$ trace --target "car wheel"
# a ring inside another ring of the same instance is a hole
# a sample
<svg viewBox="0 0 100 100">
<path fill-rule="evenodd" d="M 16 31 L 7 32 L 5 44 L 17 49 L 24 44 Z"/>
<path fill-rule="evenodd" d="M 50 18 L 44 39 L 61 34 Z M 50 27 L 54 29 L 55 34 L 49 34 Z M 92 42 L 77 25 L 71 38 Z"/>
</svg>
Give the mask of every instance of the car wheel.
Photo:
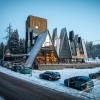
<svg viewBox="0 0 100 100">
<path fill-rule="evenodd" d="M 65 86 L 68 86 L 68 83 L 65 83 Z"/>
<path fill-rule="evenodd" d="M 84 89 L 83 85 L 82 87 L 81 85 L 80 90 L 83 91 Z"/>
<path fill-rule="evenodd" d="M 40 79 L 42 79 L 42 76 L 40 74 Z"/>
<path fill-rule="evenodd" d="M 53 79 L 49 78 L 49 82 L 50 81 Z"/>
<path fill-rule="evenodd" d="M 95 76 L 91 77 L 94 79 L 97 77 Z"/>
<path fill-rule="evenodd" d="M 70 85 L 70 81 L 64 83 L 66 87 L 67 85 L 69 88 Z"/>
</svg>

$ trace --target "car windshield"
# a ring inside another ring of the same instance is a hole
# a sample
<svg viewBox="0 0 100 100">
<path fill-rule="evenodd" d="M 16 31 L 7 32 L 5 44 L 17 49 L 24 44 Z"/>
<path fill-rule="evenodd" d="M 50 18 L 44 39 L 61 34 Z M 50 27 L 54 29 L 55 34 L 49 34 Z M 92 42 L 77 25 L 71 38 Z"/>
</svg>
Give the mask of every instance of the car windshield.
<svg viewBox="0 0 100 100">
<path fill-rule="evenodd" d="M 87 82 L 92 80 L 88 77 L 83 76 L 80 76 L 76 78 L 80 81 L 82 81 Z"/>
<path fill-rule="evenodd" d="M 59 72 L 44 72 L 44 74 L 56 75 L 60 75 Z"/>
<path fill-rule="evenodd" d="M 52 72 L 44 72 L 44 74 L 52 74 Z"/>
<path fill-rule="evenodd" d="M 84 82 L 88 82 L 87 81 L 81 78 L 78 78 L 78 81 Z"/>
<path fill-rule="evenodd" d="M 59 74 L 61 73 L 57 72 L 52 73 L 55 75 L 61 75 Z"/>
</svg>

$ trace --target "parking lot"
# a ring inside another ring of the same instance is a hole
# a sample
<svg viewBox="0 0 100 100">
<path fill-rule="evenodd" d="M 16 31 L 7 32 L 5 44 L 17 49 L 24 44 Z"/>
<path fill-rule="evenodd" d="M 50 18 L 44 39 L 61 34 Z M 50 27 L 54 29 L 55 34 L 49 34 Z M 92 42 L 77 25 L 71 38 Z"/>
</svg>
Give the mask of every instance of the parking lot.
<svg viewBox="0 0 100 100">
<path fill-rule="evenodd" d="M 66 68 L 62 70 L 52 70 L 58 72 L 61 74 L 61 79 L 60 79 L 56 81 L 52 81 L 41 79 L 39 78 L 39 74 L 45 72 L 46 70 L 41 71 L 37 70 L 33 70 L 32 73 L 32 77 L 30 74 L 24 75 L 26 74 L 20 74 L 20 73 L 9 70 L 10 69 L 0 67 L 0 71 L 13 76 L 24 80 L 29 81 L 29 82 L 38 84 L 52 89 L 63 92 L 70 93 L 68 94 L 84 98 L 87 100 L 99 100 L 100 96 L 100 79 L 92 79 L 94 82 L 94 89 L 93 87 L 92 91 L 88 92 L 81 91 L 68 87 L 64 86 L 64 79 L 65 79 L 75 76 L 81 76 L 79 75 L 83 76 L 81 75 L 87 76 L 91 73 L 93 73 L 99 71 L 100 71 L 100 67 L 95 68 L 83 69 L 67 68 Z"/>
</svg>

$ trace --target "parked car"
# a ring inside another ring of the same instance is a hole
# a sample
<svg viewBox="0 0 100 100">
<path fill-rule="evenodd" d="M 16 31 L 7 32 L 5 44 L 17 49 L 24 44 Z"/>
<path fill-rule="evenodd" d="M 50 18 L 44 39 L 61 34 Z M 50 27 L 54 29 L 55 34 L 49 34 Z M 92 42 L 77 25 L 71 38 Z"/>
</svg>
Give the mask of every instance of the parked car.
<svg viewBox="0 0 100 100">
<path fill-rule="evenodd" d="M 12 65 L 11 70 L 17 72 L 19 72 L 22 68 L 22 66 L 20 65 Z"/>
<path fill-rule="evenodd" d="M 20 73 L 25 74 L 31 74 L 32 70 L 30 68 L 24 67 L 20 70 L 19 71 Z"/>
<path fill-rule="evenodd" d="M 57 80 L 61 78 L 61 76 L 59 72 L 55 72 L 47 71 L 43 73 L 38 76 L 42 79 L 51 80 Z"/>
<path fill-rule="evenodd" d="M 91 90 L 93 88 L 94 84 L 95 83 L 91 80 L 92 79 L 86 76 L 77 76 L 75 77 L 74 77 L 67 79 L 64 80 L 64 85 L 66 86 L 80 90 Z"/>
<path fill-rule="evenodd" d="M 89 77 L 93 79 L 100 78 L 100 71 L 97 71 L 99 72 L 89 74 Z"/>
</svg>

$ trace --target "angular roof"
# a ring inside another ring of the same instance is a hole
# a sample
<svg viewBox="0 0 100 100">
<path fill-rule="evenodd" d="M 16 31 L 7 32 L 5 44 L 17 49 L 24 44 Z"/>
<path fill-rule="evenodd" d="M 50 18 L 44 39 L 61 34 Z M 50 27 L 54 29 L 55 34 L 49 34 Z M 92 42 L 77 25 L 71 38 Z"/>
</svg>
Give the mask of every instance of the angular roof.
<svg viewBox="0 0 100 100">
<path fill-rule="evenodd" d="M 5 53 L 5 56 L 11 56 L 11 53 L 9 49 L 7 49 Z"/>
<path fill-rule="evenodd" d="M 72 57 L 71 54 L 69 42 L 67 34 L 66 28 L 64 28 L 61 30 L 60 39 L 60 45 L 59 54 L 59 58 L 71 58 Z"/>
<path fill-rule="evenodd" d="M 54 44 L 56 39 L 57 41 L 57 29 L 56 27 L 53 31 L 52 37 L 52 41 Z"/>
</svg>

